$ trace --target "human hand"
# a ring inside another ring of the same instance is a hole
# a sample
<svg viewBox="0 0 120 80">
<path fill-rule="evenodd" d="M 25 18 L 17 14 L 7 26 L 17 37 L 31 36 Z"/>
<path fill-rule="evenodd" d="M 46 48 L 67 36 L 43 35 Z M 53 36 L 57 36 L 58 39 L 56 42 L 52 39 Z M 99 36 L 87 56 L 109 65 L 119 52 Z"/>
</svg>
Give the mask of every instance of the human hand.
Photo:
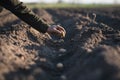
<svg viewBox="0 0 120 80">
<path fill-rule="evenodd" d="M 50 26 L 47 30 L 47 31 L 49 34 L 53 34 L 63 37 L 65 37 L 66 32 L 64 28 L 62 26 L 58 25 L 54 25 Z"/>
</svg>

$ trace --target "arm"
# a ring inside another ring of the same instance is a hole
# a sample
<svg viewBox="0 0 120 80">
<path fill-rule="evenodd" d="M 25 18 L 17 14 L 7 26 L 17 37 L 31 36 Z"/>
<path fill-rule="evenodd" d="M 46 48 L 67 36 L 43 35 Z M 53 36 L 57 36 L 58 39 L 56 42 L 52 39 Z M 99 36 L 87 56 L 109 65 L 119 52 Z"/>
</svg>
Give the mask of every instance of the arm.
<svg viewBox="0 0 120 80">
<path fill-rule="evenodd" d="M 18 17 L 22 20 L 26 22 L 26 23 L 30 25 L 37 30 L 43 33 L 47 32 L 47 30 L 49 26 L 47 23 L 46 23 L 36 15 L 29 9 L 21 2 L 18 0 L 1 0 L 0 3 L 0 5 L 9 10 Z"/>
<path fill-rule="evenodd" d="M 1 13 L 3 9 L 0 5 L 0 11 Z"/>
</svg>

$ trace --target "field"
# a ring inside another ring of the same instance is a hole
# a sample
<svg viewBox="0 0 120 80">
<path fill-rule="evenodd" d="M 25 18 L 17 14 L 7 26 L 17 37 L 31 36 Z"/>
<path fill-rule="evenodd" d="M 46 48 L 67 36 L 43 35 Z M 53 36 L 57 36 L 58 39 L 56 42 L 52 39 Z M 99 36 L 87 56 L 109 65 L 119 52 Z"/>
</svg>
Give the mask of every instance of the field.
<svg viewBox="0 0 120 80">
<path fill-rule="evenodd" d="M 30 8 L 99 8 L 104 7 L 102 8 L 108 7 L 112 7 L 110 6 L 115 7 L 120 6 L 119 4 L 114 4 L 116 5 L 112 4 L 73 4 L 75 3 L 71 4 L 63 3 L 57 3 L 49 4 L 45 3 L 47 4 L 43 3 L 39 4 L 41 3 L 36 4 L 38 3 L 28 3 L 30 4 L 25 4 Z"/>
<path fill-rule="evenodd" d="M 117 7 L 113 6 L 115 7 L 97 8 L 58 8 L 50 9 L 44 8 L 46 9 L 33 8 L 33 11 L 50 24 L 59 24 L 65 28 L 67 32 L 66 37 L 62 39 L 53 35 L 49 36 L 47 33 L 45 34 L 40 33 L 23 22 L 7 10 L 3 10 L 0 14 L 0 80 L 120 80 L 120 7 Z"/>
</svg>

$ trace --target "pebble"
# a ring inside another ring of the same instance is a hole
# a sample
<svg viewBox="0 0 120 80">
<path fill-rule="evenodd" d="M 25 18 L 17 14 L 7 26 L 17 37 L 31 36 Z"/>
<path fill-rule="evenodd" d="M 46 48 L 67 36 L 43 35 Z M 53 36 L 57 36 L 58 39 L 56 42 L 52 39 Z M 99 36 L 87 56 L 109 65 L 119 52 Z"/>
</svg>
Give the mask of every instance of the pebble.
<svg viewBox="0 0 120 80">
<path fill-rule="evenodd" d="M 86 49 L 88 53 L 89 53 L 93 51 L 90 49 Z"/>
<path fill-rule="evenodd" d="M 57 68 L 63 68 L 64 67 L 63 63 L 57 63 L 56 67 L 57 65 Z"/>
<path fill-rule="evenodd" d="M 47 61 L 46 58 L 40 58 L 41 63 L 42 62 L 46 62 Z"/>
<path fill-rule="evenodd" d="M 59 43 L 64 43 L 64 40 L 63 39 L 55 40 L 52 39 L 52 41 L 54 44 Z"/>
<path fill-rule="evenodd" d="M 61 75 L 60 78 L 63 80 L 67 80 L 67 77 L 65 75 Z"/>
<path fill-rule="evenodd" d="M 60 47 L 59 52 L 65 53 L 67 50 L 63 48 L 61 48 Z"/>
<path fill-rule="evenodd" d="M 57 41 L 60 43 L 63 43 L 64 41 L 65 40 L 61 39 Z"/>
</svg>

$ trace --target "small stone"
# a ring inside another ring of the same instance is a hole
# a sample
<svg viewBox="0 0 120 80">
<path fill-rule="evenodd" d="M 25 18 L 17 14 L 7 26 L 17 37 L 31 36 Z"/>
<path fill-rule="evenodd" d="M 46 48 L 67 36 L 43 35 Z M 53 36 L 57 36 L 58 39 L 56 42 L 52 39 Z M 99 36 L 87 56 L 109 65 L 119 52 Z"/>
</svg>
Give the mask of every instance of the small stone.
<svg viewBox="0 0 120 80">
<path fill-rule="evenodd" d="M 55 45 L 58 41 L 56 40 L 52 40 L 52 41 Z"/>
<path fill-rule="evenodd" d="M 63 48 L 61 48 L 60 47 L 59 52 L 65 53 L 67 50 Z"/>
<path fill-rule="evenodd" d="M 88 53 L 89 53 L 93 51 L 90 49 L 86 49 Z"/>
<path fill-rule="evenodd" d="M 46 58 L 40 58 L 41 63 L 42 62 L 46 62 L 47 61 Z"/>
<path fill-rule="evenodd" d="M 60 77 L 62 80 L 66 80 L 67 79 L 65 75 L 61 75 Z"/>
<path fill-rule="evenodd" d="M 56 67 L 57 65 L 57 68 L 63 68 L 64 67 L 63 63 L 57 63 Z"/>
<path fill-rule="evenodd" d="M 65 40 L 61 39 L 57 41 L 60 43 L 63 43 L 64 41 Z"/>
</svg>

